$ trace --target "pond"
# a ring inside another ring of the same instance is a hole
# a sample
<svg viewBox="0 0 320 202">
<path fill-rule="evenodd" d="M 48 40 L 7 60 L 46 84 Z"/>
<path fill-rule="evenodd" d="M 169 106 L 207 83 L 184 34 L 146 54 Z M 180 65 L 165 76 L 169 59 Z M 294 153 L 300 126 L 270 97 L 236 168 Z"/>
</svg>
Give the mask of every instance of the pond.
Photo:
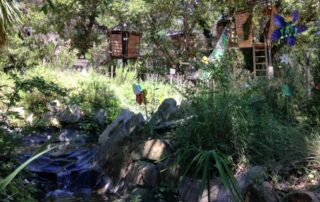
<svg viewBox="0 0 320 202">
<path fill-rule="evenodd" d="M 31 174 L 26 177 L 26 182 L 34 184 L 40 191 L 36 197 L 39 201 L 57 201 L 61 202 L 80 201 L 112 201 L 115 196 L 99 195 L 96 191 L 108 183 L 108 178 L 102 174 L 98 166 L 94 165 L 93 160 L 97 152 L 97 146 L 91 138 L 90 134 L 74 129 L 65 129 L 61 131 L 56 131 L 52 130 L 41 132 L 35 132 L 24 137 L 22 146 L 19 149 L 20 154 L 18 159 L 20 163 L 24 162 L 31 157 L 32 153 L 38 149 L 41 145 L 45 143 L 48 138 L 58 133 L 59 133 L 59 140 L 49 146 L 57 146 L 57 149 L 50 153 L 46 154 L 35 160 L 26 168 Z"/>
</svg>

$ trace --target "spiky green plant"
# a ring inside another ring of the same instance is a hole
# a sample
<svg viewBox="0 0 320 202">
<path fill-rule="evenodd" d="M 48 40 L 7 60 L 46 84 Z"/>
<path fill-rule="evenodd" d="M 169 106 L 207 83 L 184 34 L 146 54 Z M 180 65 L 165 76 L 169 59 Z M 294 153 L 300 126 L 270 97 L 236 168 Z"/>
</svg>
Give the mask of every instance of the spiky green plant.
<svg viewBox="0 0 320 202">
<path fill-rule="evenodd" d="M 228 165 L 228 160 L 226 156 L 214 150 L 203 150 L 196 148 L 183 148 L 177 151 L 177 164 L 184 164 L 188 162 L 188 165 L 184 171 L 183 177 L 187 175 L 187 173 L 191 171 L 194 177 L 201 176 L 201 185 L 200 190 L 199 197 L 201 197 L 206 185 L 208 193 L 207 196 L 209 201 L 211 201 L 210 188 L 210 182 L 212 174 L 212 168 L 215 166 L 224 185 L 230 192 L 233 201 L 243 201 L 242 195 L 239 188 L 236 180 L 233 175 L 233 174 Z M 190 160 L 190 156 L 195 156 Z M 192 171 L 191 170 L 192 168 L 196 168 Z"/>
<path fill-rule="evenodd" d="M 54 147 L 50 148 L 49 148 L 35 155 L 22 164 L 9 175 L 5 178 L 1 180 L 0 181 L 0 191 L 1 191 L 6 188 L 6 187 L 21 171 L 33 161 L 46 153 L 47 153 L 56 148 Z"/>
</svg>

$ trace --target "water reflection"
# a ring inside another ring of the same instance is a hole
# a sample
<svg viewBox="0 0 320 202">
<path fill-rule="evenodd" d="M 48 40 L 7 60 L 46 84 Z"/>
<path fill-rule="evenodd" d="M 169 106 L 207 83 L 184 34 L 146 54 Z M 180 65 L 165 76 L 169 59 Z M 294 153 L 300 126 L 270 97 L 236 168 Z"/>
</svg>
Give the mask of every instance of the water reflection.
<svg viewBox="0 0 320 202">
<path fill-rule="evenodd" d="M 109 183 L 99 170 L 93 163 L 93 159 L 97 152 L 96 145 L 91 143 L 90 144 L 83 142 L 59 142 L 54 144 L 58 146 L 58 149 L 48 154 L 47 153 L 34 161 L 26 168 L 33 174 L 27 177 L 28 182 L 35 184 L 39 189 L 41 191 L 38 196 L 39 201 L 57 201 L 61 202 L 82 201 L 113 201 L 116 197 L 111 195 L 107 196 L 103 194 L 99 194 L 95 191 Z M 19 148 L 20 154 L 18 161 L 23 162 L 31 156 L 33 152 L 39 148 L 43 142 L 41 138 L 38 142 L 34 136 L 28 136 L 31 138 L 23 141 L 26 143 Z M 36 144 L 29 144 L 31 140 Z"/>
</svg>

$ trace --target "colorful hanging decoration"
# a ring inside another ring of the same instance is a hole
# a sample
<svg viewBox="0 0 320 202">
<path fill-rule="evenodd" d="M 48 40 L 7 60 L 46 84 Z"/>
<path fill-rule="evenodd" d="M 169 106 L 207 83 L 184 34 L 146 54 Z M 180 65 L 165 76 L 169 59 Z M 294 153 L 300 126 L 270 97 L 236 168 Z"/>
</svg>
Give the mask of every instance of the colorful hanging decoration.
<svg viewBox="0 0 320 202">
<path fill-rule="evenodd" d="M 220 63 L 224 55 L 224 54 L 228 47 L 229 41 L 229 29 L 227 28 L 225 28 L 221 35 L 219 40 L 215 48 L 209 56 L 209 57 L 204 56 L 201 60 L 202 63 L 206 65 L 213 64 L 215 64 L 215 66 L 218 66 Z M 198 72 L 199 76 L 201 80 L 206 80 L 210 79 L 211 75 L 211 72 L 206 69 L 200 69 Z"/>
<path fill-rule="evenodd" d="M 307 26 L 298 24 L 297 23 L 300 15 L 298 11 L 294 11 L 291 16 L 285 17 L 285 18 L 279 15 L 275 15 L 274 18 L 274 22 L 278 29 L 273 32 L 272 35 L 272 41 L 276 41 L 280 39 L 283 39 L 290 46 L 296 45 L 295 44 L 295 40 L 296 42 L 295 36 L 307 30 Z"/>
<path fill-rule="evenodd" d="M 282 91 L 285 96 L 289 97 L 293 96 L 293 91 L 291 87 L 287 84 L 284 84 L 282 87 Z"/>
<path fill-rule="evenodd" d="M 209 56 L 208 61 L 211 63 L 220 63 L 226 50 L 227 50 L 229 42 L 229 29 L 227 28 L 225 28 L 221 35 L 221 36 L 214 50 Z"/>
<path fill-rule="evenodd" d="M 280 56 L 281 63 L 285 64 L 292 65 L 292 61 L 291 57 L 287 54 L 282 54 L 284 55 Z"/>
<path fill-rule="evenodd" d="M 146 99 L 147 94 L 147 90 L 145 89 L 142 90 L 141 86 L 137 84 L 133 84 L 133 89 L 134 93 L 136 96 L 136 101 L 140 106 L 142 103 L 146 104 L 147 102 L 147 97 Z"/>
</svg>

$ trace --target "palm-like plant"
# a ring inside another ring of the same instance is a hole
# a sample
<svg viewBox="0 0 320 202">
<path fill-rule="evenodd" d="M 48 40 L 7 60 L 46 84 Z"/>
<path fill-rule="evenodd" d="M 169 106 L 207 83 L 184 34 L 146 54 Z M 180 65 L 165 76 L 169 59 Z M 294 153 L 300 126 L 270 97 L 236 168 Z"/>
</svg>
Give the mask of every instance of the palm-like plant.
<svg viewBox="0 0 320 202">
<path fill-rule="evenodd" d="M 5 42 L 7 37 L 6 37 L 9 30 L 14 25 L 20 21 L 20 13 L 18 9 L 15 6 L 13 2 L 14 1 L 6 0 L 0 0 L 0 46 L 3 46 Z"/>
</svg>

